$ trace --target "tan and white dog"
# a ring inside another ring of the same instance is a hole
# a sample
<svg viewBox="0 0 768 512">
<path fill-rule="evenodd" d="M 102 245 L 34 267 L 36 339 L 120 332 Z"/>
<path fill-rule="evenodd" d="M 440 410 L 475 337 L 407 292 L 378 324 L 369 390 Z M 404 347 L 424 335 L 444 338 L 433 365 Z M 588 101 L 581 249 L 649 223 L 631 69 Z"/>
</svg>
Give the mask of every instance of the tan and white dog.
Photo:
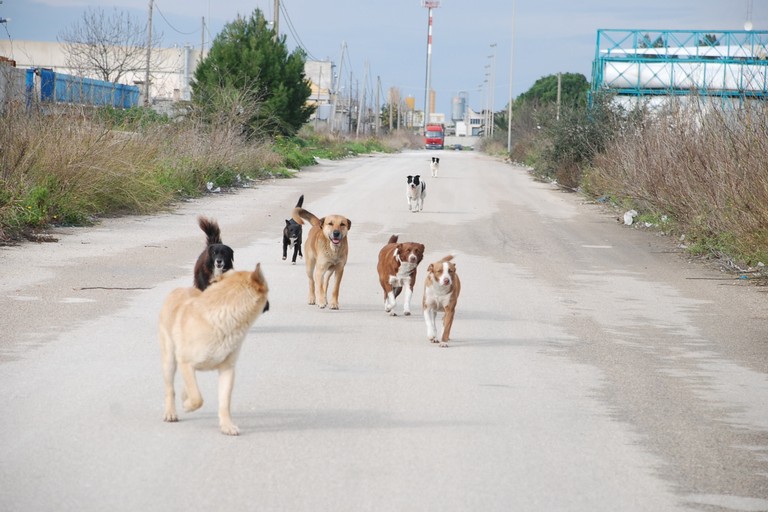
<svg viewBox="0 0 768 512">
<path fill-rule="evenodd" d="M 440 347 L 447 347 L 460 289 L 460 282 L 455 265 L 452 261 L 453 256 L 449 255 L 428 266 L 423 297 L 423 313 L 427 328 L 427 338 L 434 343 L 440 343 Z M 442 336 L 438 339 L 436 325 L 436 316 L 439 311 L 444 311 Z"/>
<path fill-rule="evenodd" d="M 196 288 L 177 288 L 170 293 L 163 304 L 159 318 L 159 338 L 165 387 L 165 409 L 164 422 L 178 422 L 178 416 L 176 411 L 174 382 L 177 365 L 183 378 L 184 384 L 182 399 L 184 410 L 190 412 L 198 409 L 204 404 L 196 379 L 196 371 L 219 370 L 218 395 L 218 413 L 221 432 L 228 435 L 239 435 L 239 430 L 231 421 L 230 404 L 234 381 L 235 365 L 244 339 L 249 329 L 258 317 L 269 308 L 268 287 L 258 263 L 253 272 L 232 270 L 223 274 L 203 291 Z"/>
<path fill-rule="evenodd" d="M 386 245 L 380 250 L 377 267 L 380 283 L 384 292 L 384 310 L 392 316 L 397 316 L 394 310 L 396 303 L 396 299 L 402 291 L 404 296 L 403 313 L 406 316 L 410 315 L 410 303 L 416 278 L 418 264 L 423 260 L 424 244 L 412 242 L 398 243 L 398 235 L 392 235 Z"/>
<path fill-rule="evenodd" d="M 306 219 L 312 226 L 305 242 L 306 266 L 309 283 L 309 296 L 308 301 L 309 305 L 317 304 L 321 309 L 329 305 L 331 309 L 339 309 L 339 289 L 348 255 L 348 232 L 351 227 L 351 220 L 341 215 L 328 215 L 322 218 L 318 218 L 310 212 L 300 207 L 295 207 L 292 212 L 292 218 L 301 225 Z M 331 276 L 335 276 L 335 282 L 330 302 L 327 296 Z M 304 198 L 302 194 L 300 201 Z"/>
</svg>

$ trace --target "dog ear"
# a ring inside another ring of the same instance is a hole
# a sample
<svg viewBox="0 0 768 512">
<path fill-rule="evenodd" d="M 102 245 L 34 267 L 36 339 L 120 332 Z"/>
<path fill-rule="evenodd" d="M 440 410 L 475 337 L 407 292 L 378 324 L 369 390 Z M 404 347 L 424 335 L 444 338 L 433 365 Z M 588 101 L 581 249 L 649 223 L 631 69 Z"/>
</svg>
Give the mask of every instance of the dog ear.
<svg viewBox="0 0 768 512">
<path fill-rule="evenodd" d="M 347 218 L 346 220 L 347 224 L 347 228 L 348 230 L 351 229 L 351 221 Z"/>
<path fill-rule="evenodd" d="M 287 219 L 285 220 L 286 226 L 290 225 L 290 221 Z"/>
</svg>

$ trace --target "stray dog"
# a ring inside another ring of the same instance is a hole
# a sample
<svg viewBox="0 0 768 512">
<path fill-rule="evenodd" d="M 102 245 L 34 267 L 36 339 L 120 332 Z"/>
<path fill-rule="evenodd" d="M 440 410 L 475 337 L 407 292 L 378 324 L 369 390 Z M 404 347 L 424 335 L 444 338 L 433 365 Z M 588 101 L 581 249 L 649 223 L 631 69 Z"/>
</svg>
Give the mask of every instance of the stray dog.
<svg viewBox="0 0 768 512">
<path fill-rule="evenodd" d="M 175 406 L 174 378 L 178 366 L 184 382 L 182 397 L 184 410 L 190 412 L 198 409 L 204 404 L 196 380 L 196 371 L 219 370 L 218 411 L 221 432 L 228 435 L 238 435 L 239 429 L 231 422 L 230 403 L 234 381 L 235 367 L 242 343 L 250 327 L 261 314 L 269 309 L 268 287 L 258 263 L 253 271 L 234 271 L 226 273 L 203 292 L 196 288 L 177 288 L 170 293 L 163 304 L 159 318 L 159 338 L 165 387 L 165 422 L 179 421 Z"/>
<path fill-rule="evenodd" d="M 194 286 L 203 291 L 214 281 L 219 278 L 222 274 L 233 268 L 234 252 L 230 247 L 222 243 L 219 224 L 214 220 L 199 216 L 198 221 L 200 227 L 206 235 L 206 248 L 199 256 L 194 267 Z"/>
<path fill-rule="evenodd" d="M 348 232 L 351 228 L 351 220 L 341 215 L 328 215 L 322 218 L 318 218 L 310 212 L 300 207 L 295 207 L 292 212 L 292 217 L 298 224 L 303 224 L 303 219 L 309 221 L 311 226 L 306 242 L 305 247 L 307 254 L 305 261 L 309 283 L 309 293 L 308 304 L 312 305 L 316 304 L 321 308 L 325 308 L 328 303 L 331 309 L 339 309 L 338 297 L 341 282 L 348 255 Z M 327 297 L 331 275 L 335 275 L 335 286 L 329 303 Z M 303 194 L 299 201 L 303 201 Z"/>
<path fill-rule="evenodd" d="M 437 177 L 438 172 L 439 168 L 439 157 L 434 157 L 434 155 L 431 159 L 430 168 L 432 177 Z"/>
<path fill-rule="evenodd" d="M 394 310 L 396 299 L 404 289 L 404 296 L 403 315 L 410 316 L 410 303 L 416 278 L 418 264 L 422 261 L 425 248 L 423 244 L 410 242 L 398 243 L 398 235 L 392 235 L 387 244 L 380 250 L 377 268 L 381 285 L 384 292 L 384 310 L 392 316 L 396 316 Z"/>
<path fill-rule="evenodd" d="M 444 311 L 442 335 L 439 342 L 441 347 L 447 347 L 460 289 L 460 281 L 456 271 L 456 265 L 451 261 L 454 256 L 450 255 L 428 266 L 423 297 L 423 313 L 427 328 L 427 337 L 433 343 L 438 343 L 436 328 L 436 317 L 438 311 Z"/>
<path fill-rule="evenodd" d="M 285 219 L 286 224 L 283 230 L 283 236 L 282 259 L 286 261 L 287 255 L 287 251 L 289 247 L 293 249 L 292 264 L 296 263 L 297 255 L 303 257 L 301 249 L 303 226 L 292 219 Z M 296 207 L 301 207 L 303 204 L 303 194 L 297 203 Z"/>
<path fill-rule="evenodd" d="M 409 209 L 411 212 L 422 211 L 424 199 L 426 195 L 426 183 L 420 180 L 420 175 L 410 176 L 407 176 L 407 200 L 409 205 Z"/>
</svg>

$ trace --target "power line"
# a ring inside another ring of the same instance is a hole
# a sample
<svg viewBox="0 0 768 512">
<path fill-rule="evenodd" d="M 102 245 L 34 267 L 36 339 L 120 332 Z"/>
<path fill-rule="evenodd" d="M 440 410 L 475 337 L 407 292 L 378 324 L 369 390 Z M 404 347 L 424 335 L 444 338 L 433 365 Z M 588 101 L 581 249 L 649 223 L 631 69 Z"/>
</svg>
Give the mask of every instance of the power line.
<svg viewBox="0 0 768 512">
<path fill-rule="evenodd" d="M 154 5 L 155 8 L 165 22 L 171 29 L 179 34 L 184 35 L 193 35 L 199 32 L 199 30 L 195 30 L 191 32 L 184 32 L 179 30 L 172 25 L 165 16 L 158 6 L 157 2 L 155 2 Z"/>
<path fill-rule="evenodd" d="M 285 2 L 281 1 L 279 4 L 279 8 L 287 22 L 288 27 L 291 34 L 296 41 L 298 45 L 306 54 L 310 59 L 315 61 L 319 60 L 311 54 L 304 44 L 294 26 L 285 6 Z"/>
</svg>

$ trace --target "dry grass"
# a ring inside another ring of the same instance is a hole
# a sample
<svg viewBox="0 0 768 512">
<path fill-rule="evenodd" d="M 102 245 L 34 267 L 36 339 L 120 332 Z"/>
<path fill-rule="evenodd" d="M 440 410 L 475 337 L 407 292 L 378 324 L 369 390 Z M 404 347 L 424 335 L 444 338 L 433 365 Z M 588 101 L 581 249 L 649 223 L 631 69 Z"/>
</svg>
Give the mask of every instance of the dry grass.
<svg viewBox="0 0 768 512">
<path fill-rule="evenodd" d="M 686 107 L 679 106 L 660 114 L 650 116 L 619 134 L 608 147 L 594 158 L 592 168 L 586 173 L 585 184 L 591 193 L 629 199 L 645 210 L 660 215 L 671 215 L 681 233 L 685 233 L 702 251 L 729 254 L 751 264 L 761 261 L 768 264 L 768 164 L 765 156 L 768 152 L 768 108 L 762 104 L 752 104 L 740 109 L 728 108 L 712 104 L 694 103 Z"/>
<path fill-rule="evenodd" d="M 0 242 L 7 243 L 51 224 L 86 224 L 97 216 L 130 213 L 148 213 L 168 206 L 182 195 L 199 195 L 209 181 L 221 184 L 232 182 L 237 174 L 257 178 L 264 169 L 275 165 L 280 159 L 266 143 L 246 143 L 226 126 L 204 129 L 192 122 L 174 123 L 154 123 L 137 131 L 116 130 L 113 123 L 97 118 L 92 112 L 71 110 L 30 112 L 18 105 L 8 109 L 0 120 Z"/>
</svg>

